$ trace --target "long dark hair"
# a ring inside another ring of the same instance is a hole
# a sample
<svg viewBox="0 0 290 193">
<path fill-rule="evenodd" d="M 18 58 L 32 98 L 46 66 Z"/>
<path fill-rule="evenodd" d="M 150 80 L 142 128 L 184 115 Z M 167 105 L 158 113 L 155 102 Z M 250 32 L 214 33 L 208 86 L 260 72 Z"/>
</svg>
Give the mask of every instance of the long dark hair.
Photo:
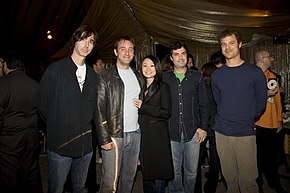
<svg viewBox="0 0 290 193">
<path fill-rule="evenodd" d="M 75 43 L 82 40 L 87 38 L 91 36 L 92 35 L 94 35 L 94 47 L 96 44 L 96 40 L 97 42 L 98 36 L 96 30 L 92 27 L 88 25 L 84 25 L 82 26 L 81 26 L 77 29 L 75 31 L 72 36 L 71 40 L 70 51 L 72 52 L 75 46 Z"/>
<path fill-rule="evenodd" d="M 149 56 L 144 57 L 142 61 L 143 64 L 143 62 L 145 59 L 149 59 L 153 62 L 156 72 L 156 74 L 152 83 L 150 86 L 152 88 L 155 88 L 157 90 L 159 89 L 162 83 L 162 68 L 161 64 L 159 60 L 156 56 L 152 55 L 147 55 Z M 140 65 L 140 71 L 142 76 L 143 82 L 143 90 L 145 91 L 150 88 L 147 88 L 146 79 L 142 72 L 142 64 Z"/>
</svg>

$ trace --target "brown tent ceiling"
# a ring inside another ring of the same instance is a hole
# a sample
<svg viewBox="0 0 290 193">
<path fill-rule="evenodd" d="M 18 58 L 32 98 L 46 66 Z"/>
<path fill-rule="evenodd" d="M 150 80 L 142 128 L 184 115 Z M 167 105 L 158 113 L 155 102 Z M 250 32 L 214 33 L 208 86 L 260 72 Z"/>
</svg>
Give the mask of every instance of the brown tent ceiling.
<svg viewBox="0 0 290 193">
<path fill-rule="evenodd" d="M 100 36 L 98 51 L 103 58 L 108 58 L 112 57 L 112 51 L 114 42 L 117 37 L 121 35 L 128 35 L 136 38 L 137 48 L 137 52 L 147 47 L 146 51 L 149 52 L 153 50 L 147 48 L 157 42 L 168 46 L 173 40 L 182 40 L 193 46 L 201 46 L 216 45 L 216 36 L 223 30 L 227 28 L 235 28 L 241 31 L 245 42 L 250 42 L 254 39 L 258 39 L 267 36 L 272 36 L 283 33 L 289 33 L 290 21 L 290 5 L 288 0 L 257 0 L 247 1 L 225 0 L 123 0 L 99 0 L 93 2 L 82 24 L 90 24 L 96 28 Z M 62 56 L 68 46 L 66 46 L 54 56 Z"/>
</svg>

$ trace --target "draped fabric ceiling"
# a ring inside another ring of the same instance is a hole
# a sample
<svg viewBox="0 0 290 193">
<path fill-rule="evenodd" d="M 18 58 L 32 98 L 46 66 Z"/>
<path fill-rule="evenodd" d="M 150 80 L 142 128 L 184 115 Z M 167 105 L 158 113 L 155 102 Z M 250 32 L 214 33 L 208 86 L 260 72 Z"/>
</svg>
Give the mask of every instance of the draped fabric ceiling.
<svg viewBox="0 0 290 193">
<path fill-rule="evenodd" d="M 137 46 L 136 52 L 151 52 L 153 48 L 149 49 L 154 43 L 158 43 L 168 46 L 173 40 L 181 40 L 187 43 L 193 49 L 211 46 L 209 47 L 217 46 L 216 36 L 223 30 L 229 27 L 241 30 L 245 44 L 254 40 L 283 33 L 289 33 L 290 21 L 290 8 L 288 0 L 257 0 L 247 1 L 225 0 L 96 0 L 92 4 L 82 23 L 94 26 L 97 30 L 100 38 L 99 43 L 98 52 L 100 56 L 106 59 L 112 58 L 112 51 L 114 42 L 117 37 L 121 35 L 128 35 L 135 38 Z M 66 49 L 66 48 L 54 56 L 61 56 Z"/>
<path fill-rule="evenodd" d="M 116 38 L 122 35 L 126 35 L 134 37 L 136 41 L 136 47 L 137 59 L 149 53 L 155 53 L 154 44 L 159 43 L 167 46 L 175 40 L 181 40 L 188 44 L 190 50 L 196 53 L 212 51 L 218 48 L 216 37 L 221 31 L 228 27 L 235 28 L 241 31 L 244 39 L 244 43 L 250 44 L 263 38 L 281 34 L 290 34 L 290 0 L 254 0 L 248 1 L 226 0 L 75 0 L 71 1 L 51 0 L 0 0 L 0 24 L 1 28 L 0 45 L 0 54 L 8 49 L 18 47 L 27 53 L 32 58 L 38 58 L 43 61 L 49 58 L 55 59 L 68 55 L 69 45 L 69 40 L 74 30 L 81 24 L 87 24 L 93 26 L 98 32 L 99 40 L 97 50 L 98 55 L 109 63 L 113 56 L 113 46 Z M 52 41 L 45 38 L 49 29 L 53 37 Z M 204 60 L 199 57 L 197 61 Z"/>
</svg>

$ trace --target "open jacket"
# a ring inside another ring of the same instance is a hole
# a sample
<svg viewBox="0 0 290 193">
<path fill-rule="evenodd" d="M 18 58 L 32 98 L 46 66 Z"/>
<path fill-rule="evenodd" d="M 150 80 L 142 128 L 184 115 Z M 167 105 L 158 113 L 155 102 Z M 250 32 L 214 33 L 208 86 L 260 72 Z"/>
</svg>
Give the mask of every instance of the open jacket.
<svg viewBox="0 0 290 193">
<path fill-rule="evenodd" d="M 47 128 L 48 149 L 61 155 L 71 157 L 79 157 L 92 151 L 92 137 L 91 133 L 92 127 L 92 122 L 96 111 L 97 91 L 96 74 L 88 65 L 87 68 L 85 81 L 82 92 L 80 89 L 76 74 L 77 67 L 74 63 L 70 56 L 69 56 L 50 65 L 47 69 L 39 84 L 38 97 L 38 109 L 42 118 L 46 122 Z"/>
<path fill-rule="evenodd" d="M 186 141 L 190 141 L 194 135 L 197 128 L 207 131 L 208 123 L 208 119 L 209 107 L 207 94 L 205 85 L 204 80 L 200 72 L 195 70 L 187 69 L 184 79 L 180 83 L 179 79 L 175 75 L 173 71 L 168 71 L 163 74 L 163 81 L 168 83 L 170 86 L 172 101 L 172 115 L 170 119 L 170 127 L 169 125 L 170 132 L 170 136 L 172 141 L 181 141 L 181 135 L 183 132 L 184 140 Z"/>
<path fill-rule="evenodd" d="M 123 109 L 124 103 L 124 84 L 118 72 L 116 64 L 108 69 L 102 72 L 99 77 L 98 91 L 97 114 L 97 133 L 99 142 L 101 145 L 106 144 L 112 142 L 111 137 L 116 137 L 123 138 L 124 120 L 123 122 L 124 107 Z M 140 84 L 140 79 L 138 74 L 135 69 L 131 68 L 135 74 Z"/>
</svg>

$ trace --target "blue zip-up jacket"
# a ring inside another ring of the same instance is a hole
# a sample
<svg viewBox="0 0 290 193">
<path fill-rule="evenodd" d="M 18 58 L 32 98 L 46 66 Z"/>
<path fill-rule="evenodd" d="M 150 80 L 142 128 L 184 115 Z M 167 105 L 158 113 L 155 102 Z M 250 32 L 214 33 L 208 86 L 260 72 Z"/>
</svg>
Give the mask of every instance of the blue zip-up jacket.
<svg viewBox="0 0 290 193">
<path fill-rule="evenodd" d="M 185 74 L 185 78 L 180 82 L 178 78 L 175 75 L 173 71 L 163 72 L 163 81 L 168 83 L 170 86 L 172 101 L 172 115 L 170 119 L 170 124 L 169 128 L 171 141 L 180 141 L 182 132 L 183 132 L 185 142 L 186 141 L 190 141 L 194 135 L 198 127 L 206 131 L 207 131 L 208 119 L 208 114 L 209 110 L 208 101 L 204 80 L 200 72 L 191 69 L 187 69 Z"/>
</svg>

